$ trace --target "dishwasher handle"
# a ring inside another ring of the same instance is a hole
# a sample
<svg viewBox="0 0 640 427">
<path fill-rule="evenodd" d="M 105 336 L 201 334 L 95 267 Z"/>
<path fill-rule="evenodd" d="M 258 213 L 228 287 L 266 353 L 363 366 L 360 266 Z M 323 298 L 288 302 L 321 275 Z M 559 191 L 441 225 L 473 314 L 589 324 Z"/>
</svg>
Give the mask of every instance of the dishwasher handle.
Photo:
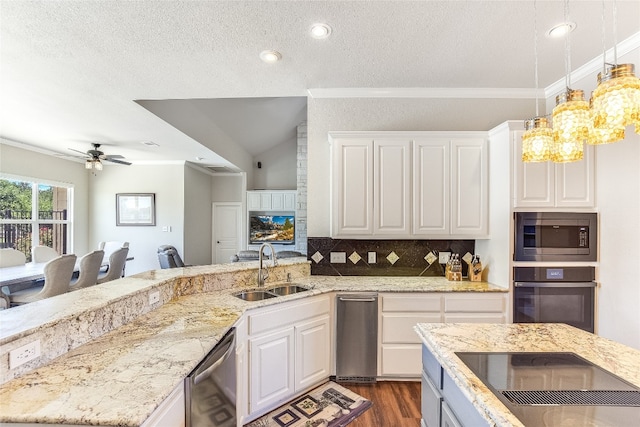
<svg viewBox="0 0 640 427">
<path fill-rule="evenodd" d="M 235 349 L 235 330 L 232 330 L 231 333 L 227 334 L 220 343 L 218 343 L 198 370 L 205 369 L 200 372 L 195 372 L 192 380 L 194 385 L 195 385 L 208 378 L 214 370 L 227 360 Z M 222 355 L 218 355 L 221 351 L 225 351 Z"/>
<path fill-rule="evenodd" d="M 358 302 L 375 302 L 377 298 L 373 297 L 362 298 L 352 297 L 339 297 L 340 302 L 341 301 Z"/>
</svg>

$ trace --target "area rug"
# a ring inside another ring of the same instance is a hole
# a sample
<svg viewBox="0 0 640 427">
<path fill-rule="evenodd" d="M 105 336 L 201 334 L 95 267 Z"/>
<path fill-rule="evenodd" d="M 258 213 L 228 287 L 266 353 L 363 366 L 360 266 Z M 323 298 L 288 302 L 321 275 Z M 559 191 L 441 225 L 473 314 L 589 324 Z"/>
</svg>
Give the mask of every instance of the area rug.
<svg viewBox="0 0 640 427">
<path fill-rule="evenodd" d="M 344 427 L 372 406 L 371 401 L 333 382 L 328 382 L 323 385 L 273 411 L 266 415 L 248 424 L 244 427 Z"/>
</svg>

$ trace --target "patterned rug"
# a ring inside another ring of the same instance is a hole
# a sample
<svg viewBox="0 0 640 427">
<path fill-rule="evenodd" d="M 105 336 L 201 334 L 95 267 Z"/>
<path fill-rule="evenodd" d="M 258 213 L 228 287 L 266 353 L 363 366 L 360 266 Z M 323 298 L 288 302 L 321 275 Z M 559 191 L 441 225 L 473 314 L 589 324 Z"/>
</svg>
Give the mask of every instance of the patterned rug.
<svg viewBox="0 0 640 427">
<path fill-rule="evenodd" d="M 293 401 L 246 425 L 245 427 L 344 427 L 372 406 L 372 402 L 349 390 L 333 382 L 328 382 Z"/>
</svg>

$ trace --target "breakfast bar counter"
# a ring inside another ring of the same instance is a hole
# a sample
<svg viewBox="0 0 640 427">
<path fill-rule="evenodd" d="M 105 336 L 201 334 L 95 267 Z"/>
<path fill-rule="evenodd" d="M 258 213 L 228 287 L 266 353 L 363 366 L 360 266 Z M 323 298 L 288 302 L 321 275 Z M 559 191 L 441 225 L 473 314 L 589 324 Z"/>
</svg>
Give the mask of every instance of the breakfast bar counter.
<svg viewBox="0 0 640 427">
<path fill-rule="evenodd" d="M 570 326 L 562 324 L 442 324 L 418 324 L 415 328 L 424 345 L 426 365 L 425 370 L 433 372 L 433 364 L 442 368 L 443 376 L 448 377 L 463 396 L 466 403 L 470 403 L 482 420 L 482 424 L 492 426 L 524 426 L 523 422 L 512 413 L 476 373 L 459 357 L 460 353 L 496 354 L 503 353 L 572 353 L 596 366 L 597 370 L 602 369 L 618 377 L 631 388 L 640 387 L 640 351 Z M 635 420 L 631 425 L 623 421 L 596 419 L 598 412 L 592 410 L 589 416 L 576 421 L 577 407 L 567 407 L 560 424 L 558 419 L 535 425 L 591 426 L 615 425 L 619 427 L 635 425 L 638 420 L 635 416 L 640 408 L 631 408 Z M 508 383 L 512 371 L 500 365 L 501 382 Z M 531 377 L 541 381 L 540 366 L 533 366 L 539 370 Z M 485 363 L 481 370 L 491 370 Z M 590 378 L 586 384 L 592 383 Z"/>
<path fill-rule="evenodd" d="M 290 276 L 294 282 L 312 288 L 306 292 L 251 303 L 237 298 L 233 294 L 245 289 L 255 288 L 256 262 L 250 262 L 219 266 L 204 266 L 145 272 L 101 285 L 0 312 L 0 343 L 3 347 L 2 384 L 0 388 L 0 423 L 40 423 L 51 424 L 140 426 L 183 380 L 247 310 L 336 291 L 433 292 L 507 292 L 507 289 L 486 283 L 450 282 L 441 277 L 338 277 L 310 276 L 307 259 L 282 260 L 279 266 L 270 268 L 270 286 Z M 13 369 L 7 366 L 6 352 L 35 339 L 41 340 L 42 357 Z M 161 301 L 151 304 L 151 294 L 157 292 Z"/>
</svg>

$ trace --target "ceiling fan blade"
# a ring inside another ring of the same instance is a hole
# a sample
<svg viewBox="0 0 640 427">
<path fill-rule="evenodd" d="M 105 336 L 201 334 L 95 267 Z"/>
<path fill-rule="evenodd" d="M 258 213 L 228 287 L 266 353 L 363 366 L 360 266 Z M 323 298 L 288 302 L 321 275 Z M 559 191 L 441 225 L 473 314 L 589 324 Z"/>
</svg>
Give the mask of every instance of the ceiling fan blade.
<svg viewBox="0 0 640 427">
<path fill-rule="evenodd" d="M 114 163 L 126 165 L 131 165 L 131 163 L 126 161 L 116 159 L 109 157 L 104 159 L 106 161 L 108 161 Z"/>
<path fill-rule="evenodd" d="M 91 157 L 85 152 L 84 152 L 70 148 L 69 149 L 69 150 L 79 153 L 88 158 L 89 157 Z"/>
<path fill-rule="evenodd" d="M 110 160 L 111 159 L 124 159 L 124 156 L 120 155 L 106 155 L 105 158 L 106 159 Z"/>
</svg>

